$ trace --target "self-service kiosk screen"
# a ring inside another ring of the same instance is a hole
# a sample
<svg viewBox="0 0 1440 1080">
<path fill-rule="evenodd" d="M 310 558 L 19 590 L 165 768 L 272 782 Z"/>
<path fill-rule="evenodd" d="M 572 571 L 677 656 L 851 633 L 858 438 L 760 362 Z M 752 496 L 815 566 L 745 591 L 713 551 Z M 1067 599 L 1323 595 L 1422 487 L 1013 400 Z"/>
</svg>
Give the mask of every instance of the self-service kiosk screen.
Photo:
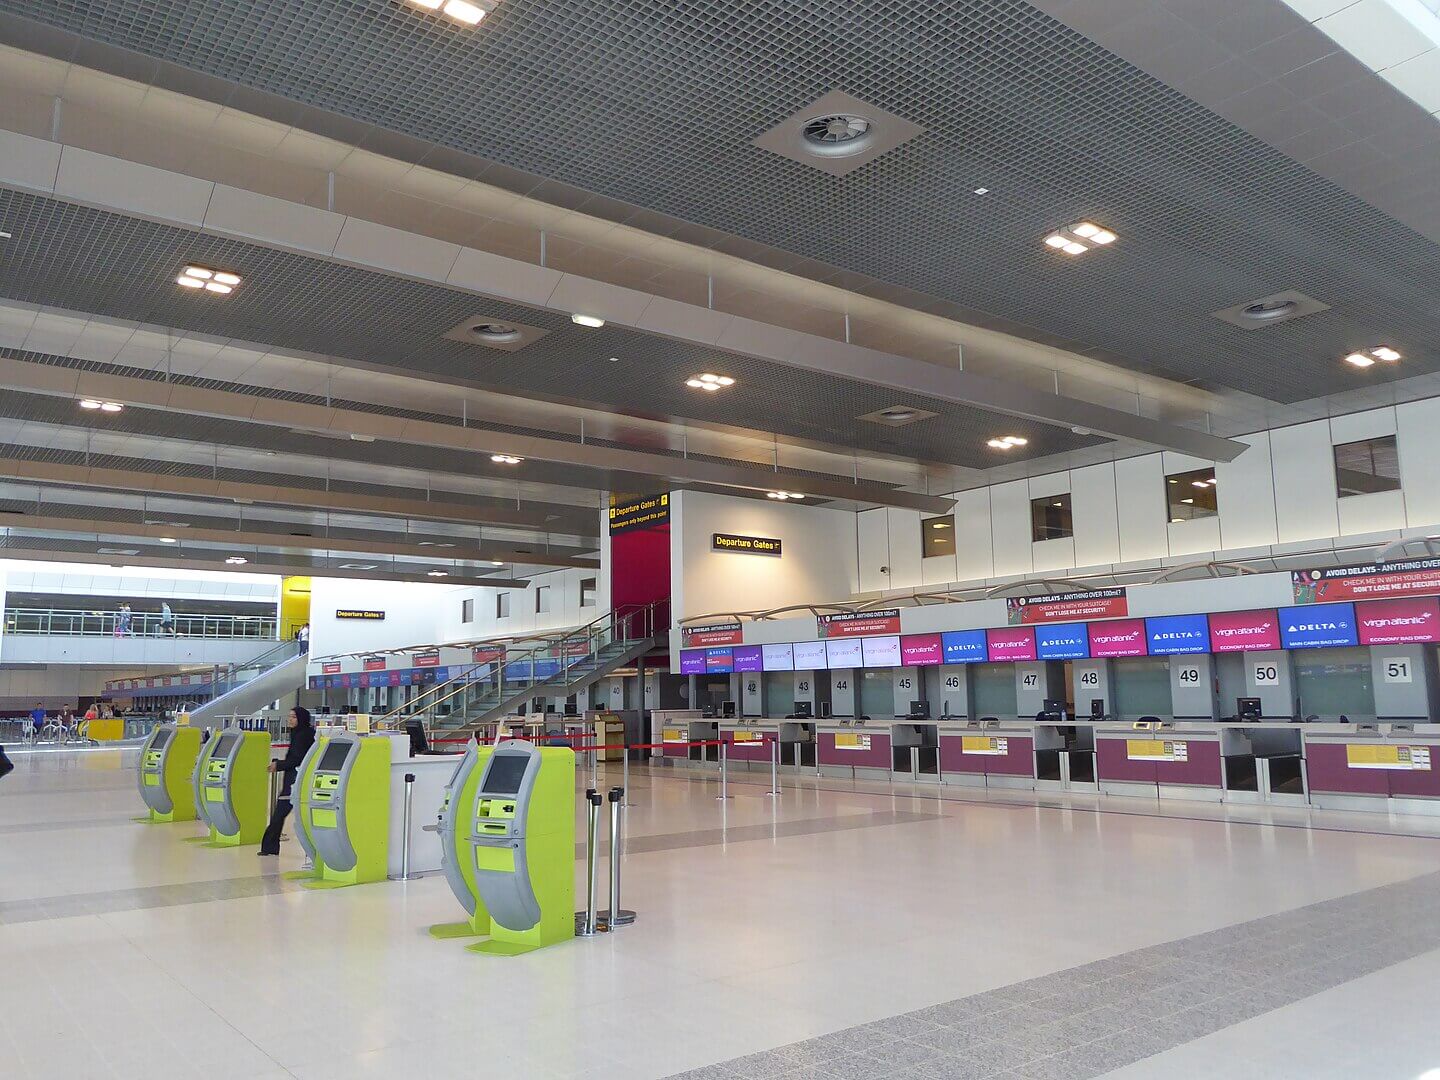
<svg viewBox="0 0 1440 1080">
<path fill-rule="evenodd" d="M 171 731 L 168 729 L 158 729 L 153 740 L 150 747 L 151 750 L 160 750 L 167 744 L 171 736 Z"/>
<path fill-rule="evenodd" d="M 327 772 L 337 772 L 342 769 L 352 744 L 348 742 L 332 742 L 326 748 L 316 767 L 316 771 Z"/>
<path fill-rule="evenodd" d="M 485 775 L 481 791 L 481 795 L 494 796 L 518 795 L 529 760 L 529 755 L 509 754 L 495 754 Z"/>
<path fill-rule="evenodd" d="M 227 758 L 234 744 L 237 740 L 237 736 L 233 734 L 224 734 L 218 739 L 212 752 L 211 757 L 217 760 Z"/>
</svg>

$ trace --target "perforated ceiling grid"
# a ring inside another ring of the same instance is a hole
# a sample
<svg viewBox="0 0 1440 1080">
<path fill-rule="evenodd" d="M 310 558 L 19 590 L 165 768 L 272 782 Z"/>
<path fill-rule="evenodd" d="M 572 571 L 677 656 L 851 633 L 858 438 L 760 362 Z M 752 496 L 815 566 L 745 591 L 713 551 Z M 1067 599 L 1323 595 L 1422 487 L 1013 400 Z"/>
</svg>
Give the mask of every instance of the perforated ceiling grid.
<svg viewBox="0 0 1440 1080">
<path fill-rule="evenodd" d="M 896 392 L 736 354 L 727 354 L 611 325 L 595 331 L 576 327 L 563 315 L 521 307 L 438 286 L 61 202 L 50 198 L 0 189 L 0 220 L 13 235 L 0 262 L 0 296 L 352 360 L 408 373 L 465 380 L 486 388 L 558 400 L 596 402 L 618 411 L 750 427 L 787 436 L 975 468 L 995 463 L 984 441 L 1004 432 L 1028 437 L 1027 456 L 1059 452 L 1099 442 L 1053 427 L 915 395 L 903 395 L 904 402 L 940 415 L 903 429 L 856 422 L 855 417 L 898 402 Z M 552 331 L 519 354 L 499 353 L 442 338 L 452 326 L 482 311 L 497 319 L 528 322 Z M 178 288 L 173 278 L 186 262 L 230 268 L 244 277 L 242 286 L 225 298 Z M 686 389 L 685 379 L 718 366 L 739 382 L 719 395 Z"/>
<path fill-rule="evenodd" d="M 391 0 L 0 0 L 3 10 L 343 115 L 981 310 L 1120 356 L 1135 367 L 1287 401 L 1350 389 L 1357 376 L 1334 361 L 1352 348 L 1387 340 L 1407 353 L 1409 374 L 1435 366 L 1440 249 L 1021 0 L 820 0 L 723 4 L 693 0 L 507 0 L 475 31 Z M 751 146 L 752 138 L 837 87 L 925 126 L 927 133 L 840 180 Z M 1297 288 L 1332 305 L 1322 314 L 1250 335 L 1213 321 L 1209 312 L 1286 288 Z M 1075 262 L 1055 257 L 1038 243 L 1054 226 L 1094 216 L 1121 234 L 1115 248 Z"/>
</svg>

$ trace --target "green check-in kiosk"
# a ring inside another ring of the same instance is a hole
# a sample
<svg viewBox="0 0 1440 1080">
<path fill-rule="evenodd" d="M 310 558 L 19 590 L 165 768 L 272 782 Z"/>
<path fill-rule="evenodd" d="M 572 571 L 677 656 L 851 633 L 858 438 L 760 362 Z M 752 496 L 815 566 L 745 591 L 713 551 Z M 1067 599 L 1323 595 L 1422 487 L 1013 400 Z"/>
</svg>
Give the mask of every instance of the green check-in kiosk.
<svg viewBox="0 0 1440 1080">
<path fill-rule="evenodd" d="M 441 862 L 448 884 L 468 915 L 466 921 L 433 925 L 429 934 L 439 939 L 486 936 L 491 933 L 490 915 L 480 897 L 475 878 L 476 866 L 467 840 L 469 819 L 475 805 L 476 792 L 492 750 L 471 741 L 445 791 L 439 814 L 438 831 L 441 844 Z"/>
<path fill-rule="evenodd" d="M 317 737 L 298 768 L 291 795 L 292 804 L 294 808 L 295 836 L 310 863 L 311 868 L 282 873 L 282 877 L 288 880 L 318 880 L 323 878 L 323 860 L 316 849 L 309 827 L 309 802 L 308 795 L 316 762 L 328 741 L 328 737 Z"/>
<path fill-rule="evenodd" d="M 140 820 L 155 823 L 196 820 L 197 814 L 191 780 L 195 770 L 200 749 L 201 733 L 199 729 L 171 724 L 158 724 L 152 730 L 141 750 L 138 777 L 139 791 L 148 809 L 148 815 Z"/>
<path fill-rule="evenodd" d="M 466 841 L 481 905 L 490 913 L 490 939 L 467 947 L 474 952 L 502 955 L 517 955 L 574 937 L 575 810 L 575 772 L 573 751 L 563 747 L 538 747 L 526 742 L 508 741 L 497 745 L 484 766 L 469 816 Z"/>
<path fill-rule="evenodd" d="M 271 740 L 269 732 L 228 729 L 213 736 L 202 750 L 195 774 L 195 798 L 200 817 L 210 826 L 210 846 L 223 847 L 258 844 L 266 828 L 269 812 L 269 764 Z"/>
<path fill-rule="evenodd" d="M 388 737 L 341 734 L 330 737 L 319 751 L 302 790 L 301 811 L 308 837 L 316 852 L 318 877 L 303 883 L 305 888 L 328 889 L 385 880 L 387 875 L 391 741 Z"/>
</svg>

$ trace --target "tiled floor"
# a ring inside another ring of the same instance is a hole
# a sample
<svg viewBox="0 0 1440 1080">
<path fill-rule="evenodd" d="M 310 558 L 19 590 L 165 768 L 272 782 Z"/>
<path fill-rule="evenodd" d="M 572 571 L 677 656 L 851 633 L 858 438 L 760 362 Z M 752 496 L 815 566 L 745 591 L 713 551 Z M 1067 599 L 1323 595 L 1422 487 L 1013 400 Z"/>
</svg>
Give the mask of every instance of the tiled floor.
<svg viewBox="0 0 1440 1080">
<path fill-rule="evenodd" d="M 508 960 L 476 956 L 423 932 L 459 912 L 440 877 L 315 895 L 277 878 L 300 857 L 292 842 L 277 866 L 246 851 L 210 851 L 177 841 L 195 826 L 144 827 L 128 820 L 140 811 L 126 754 L 22 756 L 0 795 L 0 1070 L 19 1077 L 224 1078 L 435 1077 L 599 1078 L 789 1076 L 1003 1077 L 1007 1080 L 1092 1076 L 1373 1077 L 1413 1080 L 1440 1064 L 1440 1040 L 1426 1014 L 1440 963 L 1440 847 L 1430 823 L 1391 819 L 1331 822 L 1299 810 L 1265 825 L 1255 811 L 1174 803 L 1158 818 L 1130 804 L 1000 799 L 810 781 L 793 784 L 777 802 L 743 781 L 721 802 L 712 783 L 634 772 L 625 901 L 641 918 L 622 932 Z"/>
</svg>

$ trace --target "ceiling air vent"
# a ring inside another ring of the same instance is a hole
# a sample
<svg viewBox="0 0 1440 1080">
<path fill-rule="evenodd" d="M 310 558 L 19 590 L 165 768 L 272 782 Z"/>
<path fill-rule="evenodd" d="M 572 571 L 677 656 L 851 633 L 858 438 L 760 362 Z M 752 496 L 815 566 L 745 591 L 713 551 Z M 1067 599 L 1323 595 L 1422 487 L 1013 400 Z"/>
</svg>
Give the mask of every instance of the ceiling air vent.
<svg viewBox="0 0 1440 1080">
<path fill-rule="evenodd" d="M 445 339 L 463 342 L 501 351 L 519 351 L 548 334 L 548 330 L 511 321 L 482 316 L 467 318 L 443 335 Z"/>
<path fill-rule="evenodd" d="M 859 416 L 858 420 L 894 427 L 904 426 L 934 417 L 939 414 L 934 412 L 906 405 L 895 405 Z"/>
<path fill-rule="evenodd" d="M 98 547 L 97 553 L 107 555 L 136 556 L 140 554 L 139 549 L 132 548 Z"/>
<path fill-rule="evenodd" d="M 1260 329 L 1326 310 L 1329 306 L 1294 290 L 1288 290 L 1241 304 L 1213 313 L 1216 318 L 1245 330 Z"/>
<path fill-rule="evenodd" d="M 843 92 L 832 91 L 775 126 L 754 140 L 754 145 L 837 176 L 842 176 L 922 133 L 922 127 Z"/>
</svg>

